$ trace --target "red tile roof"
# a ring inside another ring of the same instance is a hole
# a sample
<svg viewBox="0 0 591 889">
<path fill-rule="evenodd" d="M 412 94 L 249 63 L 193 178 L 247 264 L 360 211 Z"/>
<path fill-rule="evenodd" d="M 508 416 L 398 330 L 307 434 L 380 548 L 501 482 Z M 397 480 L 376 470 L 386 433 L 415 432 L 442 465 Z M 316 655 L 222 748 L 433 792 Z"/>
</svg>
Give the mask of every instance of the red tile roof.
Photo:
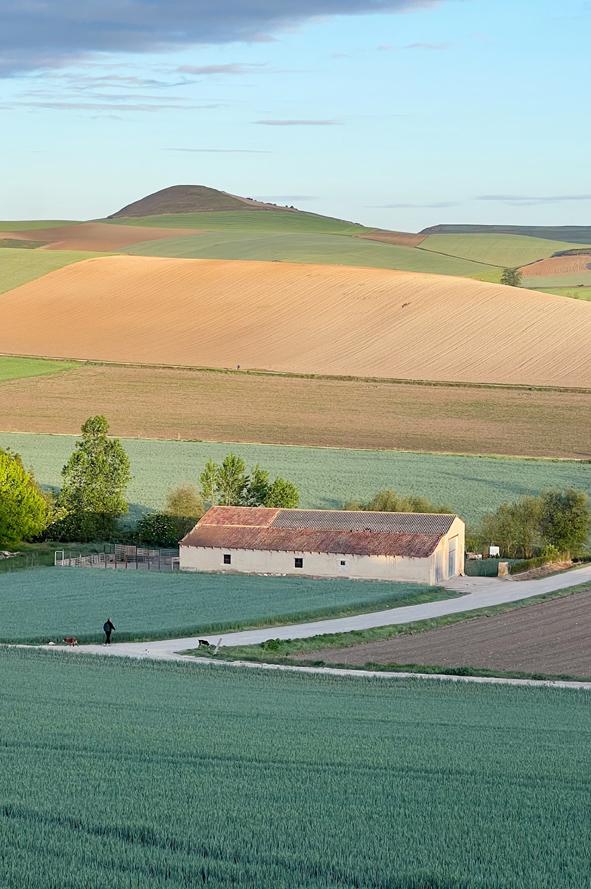
<svg viewBox="0 0 591 889">
<path fill-rule="evenodd" d="M 212 507 L 180 543 L 185 546 L 235 550 L 239 549 L 277 551 L 298 553 L 313 552 L 338 554 L 400 556 L 423 558 L 430 556 L 455 519 L 453 515 L 404 514 L 355 512 L 291 510 L 239 507 Z"/>
</svg>

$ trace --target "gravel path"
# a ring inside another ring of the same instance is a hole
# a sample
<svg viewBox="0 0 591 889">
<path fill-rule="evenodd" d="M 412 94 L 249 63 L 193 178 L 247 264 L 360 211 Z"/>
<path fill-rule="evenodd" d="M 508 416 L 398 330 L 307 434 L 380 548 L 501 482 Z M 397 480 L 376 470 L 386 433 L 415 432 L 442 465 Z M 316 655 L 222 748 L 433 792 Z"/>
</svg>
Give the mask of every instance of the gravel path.
<svg viewBox="0 0 591 889">
<path fill-rule="evenodd" d="M 221 647 L 259 644 L 269 639 L 294 639 L 413 622 L 513 602 L 570 587 L 586 582 L 591 582 L 591 564 L 587 566 L 547 578 L 517 582 L 510 579 L 460 577 L 447 583 L 447 588 L 465 594 L 457 598 L 338 618 L 298 624 L 246 630 L 230 633 L 201 637 L 216 645 L 221 639 Z M 110 646 L 96 645 L 81 646 L 78 651 L 114 656 L 147 657 L 158 659 L 183 659 L 178 653 L 196 647 L 196 636 L 157 641 L 114 643 Z"/>
</svg>

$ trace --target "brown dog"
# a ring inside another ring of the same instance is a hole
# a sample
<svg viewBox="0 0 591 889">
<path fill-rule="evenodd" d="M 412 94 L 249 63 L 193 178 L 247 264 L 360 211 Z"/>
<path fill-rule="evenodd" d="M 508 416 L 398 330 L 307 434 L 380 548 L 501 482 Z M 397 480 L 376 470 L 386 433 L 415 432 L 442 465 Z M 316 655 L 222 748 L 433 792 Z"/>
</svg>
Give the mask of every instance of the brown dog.
<svg viewBox="0 0 591 889">
<path fill-rule="evenodd" d="M 64 637 L 63 642 L 68 645 L 72 647 L 72 646 L 76 646 L 78 645 L 78 641 L 76 637 L 74 636 L 66 636 L 68 637 Z"/>
</svg>

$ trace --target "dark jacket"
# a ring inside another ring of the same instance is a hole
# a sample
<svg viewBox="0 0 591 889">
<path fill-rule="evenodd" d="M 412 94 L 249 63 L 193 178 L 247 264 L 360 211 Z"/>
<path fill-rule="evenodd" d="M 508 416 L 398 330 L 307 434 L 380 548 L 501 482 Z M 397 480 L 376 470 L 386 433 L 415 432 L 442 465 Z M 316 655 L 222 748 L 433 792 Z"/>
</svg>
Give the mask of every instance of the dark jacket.
<svg viewBox="0 0 591 889">
<path fill-rule="evenodd" d="M 104 623 L 103 628 L 104 632 L 107 634 L 111 633 L 115 628 L 114 624 L 109 620 Z"/>
</svg>

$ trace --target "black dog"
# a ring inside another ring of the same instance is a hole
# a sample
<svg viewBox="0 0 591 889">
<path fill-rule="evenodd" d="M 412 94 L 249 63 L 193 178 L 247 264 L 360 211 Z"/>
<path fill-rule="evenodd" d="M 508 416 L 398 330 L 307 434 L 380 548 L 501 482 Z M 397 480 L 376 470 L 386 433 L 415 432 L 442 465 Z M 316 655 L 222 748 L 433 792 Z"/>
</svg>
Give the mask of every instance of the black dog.
<svg viewBox="0 0 591 889">
<path fill-rule="evenodd" d="M 198 647 L 210 647 L 210 643 L 206 640 L 202 639 L 199 639 L 198 642 Z"/>
</svg>

